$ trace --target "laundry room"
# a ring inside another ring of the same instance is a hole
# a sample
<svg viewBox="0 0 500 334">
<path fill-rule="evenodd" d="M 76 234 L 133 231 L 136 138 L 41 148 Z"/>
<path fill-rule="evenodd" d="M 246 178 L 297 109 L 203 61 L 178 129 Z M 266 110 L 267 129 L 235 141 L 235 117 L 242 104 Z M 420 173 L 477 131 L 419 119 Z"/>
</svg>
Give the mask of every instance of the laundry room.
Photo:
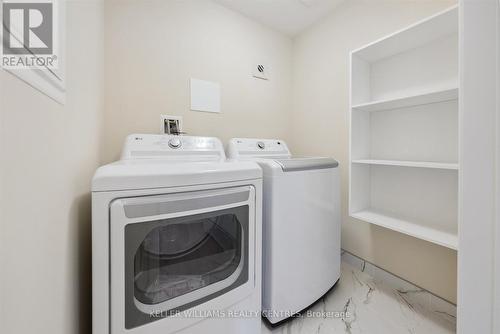
<svg viewBox="0 0 500 334">
<path fill-rule="evenodd" d="M 2 37 L 0 86 L 0 334 L 188 334 L 437 333 L 500 333 L 500 4 L 500 0 L 1 0 Z"/>
</svg>

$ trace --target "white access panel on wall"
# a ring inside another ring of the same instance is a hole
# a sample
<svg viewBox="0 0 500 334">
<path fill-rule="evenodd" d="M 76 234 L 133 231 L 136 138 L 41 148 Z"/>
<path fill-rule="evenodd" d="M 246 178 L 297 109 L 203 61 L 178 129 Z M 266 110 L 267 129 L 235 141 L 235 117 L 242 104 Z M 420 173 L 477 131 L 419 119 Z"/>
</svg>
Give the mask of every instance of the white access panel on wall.
<svg viewBox="0 0 500 334">
<path fill-rule="evenodd" d="M 192 78 L 190 83 L 191 89 L 191 110 L 198 111 L 220 113 L 220 83 L 202 80 Z"/>
<path fill-rule="evenodd" d="M 353 51 L 351 55 L 351 102 L 349 214 L 355 218 L 457 250 L 458 172 L 458 10 L 455 6 L 386 37 Z"/>
</svg>

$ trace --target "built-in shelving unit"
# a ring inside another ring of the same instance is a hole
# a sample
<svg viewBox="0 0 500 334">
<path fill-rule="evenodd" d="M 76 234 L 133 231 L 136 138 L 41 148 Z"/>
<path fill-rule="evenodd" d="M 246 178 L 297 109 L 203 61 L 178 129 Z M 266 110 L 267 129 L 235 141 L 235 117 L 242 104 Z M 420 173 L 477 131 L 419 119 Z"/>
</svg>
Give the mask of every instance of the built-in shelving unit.
<svg viewBox="0 0 500 334">
<path fill-rule="evenodd" d="M 453 249 L 457 249 L 458 173 L 458 7 L 453 7 L 356 50 L 351 53 L 351 119 L 349 203 L 349 212 L 352 217 Z"/>
</svg>

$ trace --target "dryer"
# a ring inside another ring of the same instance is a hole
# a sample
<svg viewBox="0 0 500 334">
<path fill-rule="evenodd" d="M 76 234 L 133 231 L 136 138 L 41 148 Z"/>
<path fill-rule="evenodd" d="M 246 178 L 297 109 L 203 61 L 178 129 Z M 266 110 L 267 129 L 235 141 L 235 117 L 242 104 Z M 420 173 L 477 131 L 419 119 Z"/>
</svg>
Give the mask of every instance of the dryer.
<svg viewBox="0 0 500 334">
<path fill-rule="evenodd" d="M 261 332 L 261 226 L 262 172 L 257 164 L 250 162 L 226 162 L 222 143 L 217 138 L 181 136 L 133 134 L 127 138 L 120 161 L 101 167 L 96 171 L 92 184 L 92 232 L 93 334 L 132 334 L 181 333 L 198 334 L 243 333 L 252 334 Z"/>
<path fill-rule="evenodd" d="M 334 286 L 340 276 L 340 235 L 341 231 L 340 212 L 340 191 L 338 162 L 331 158 L 320 157 L 294 158 L 283 140 L 233 138 L 227 146 L 228 157 L 240 161 L 256 161 L 263 170 L 263 295 L 262 299 L 263 315 L 273 324 L 280 322 L 305 309 L 319 299 Z"/>
</svg>

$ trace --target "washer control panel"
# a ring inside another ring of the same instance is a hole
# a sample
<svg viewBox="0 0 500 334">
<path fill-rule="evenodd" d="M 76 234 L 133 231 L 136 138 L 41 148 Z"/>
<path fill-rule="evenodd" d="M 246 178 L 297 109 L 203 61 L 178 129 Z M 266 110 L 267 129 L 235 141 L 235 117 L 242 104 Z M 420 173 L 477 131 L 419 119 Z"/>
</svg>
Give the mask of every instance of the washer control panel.
<svg viewBox="0 0 500 334">
<path fill-rule="evenodd" d="M 292 156 L 285 142 L 278 139 L 262 139 L 240 138 L 234 138 L 229 141 L 228 148 L 228 158 L 249 157 L 261 157 L 270 156 L 286 158 Z"/>
<path fill-rule="evenodd" d="M 219 139 L 212 137 L 182 136 L 172 135 L 134 134 L 127 137 L 122 154 L 122 159 L 140 159 L 155 158 L 192 157 L 201 156 L 206 157 L 212 161 L 214 158 L 225 159 L 224 147 Z"/>
</svg>

